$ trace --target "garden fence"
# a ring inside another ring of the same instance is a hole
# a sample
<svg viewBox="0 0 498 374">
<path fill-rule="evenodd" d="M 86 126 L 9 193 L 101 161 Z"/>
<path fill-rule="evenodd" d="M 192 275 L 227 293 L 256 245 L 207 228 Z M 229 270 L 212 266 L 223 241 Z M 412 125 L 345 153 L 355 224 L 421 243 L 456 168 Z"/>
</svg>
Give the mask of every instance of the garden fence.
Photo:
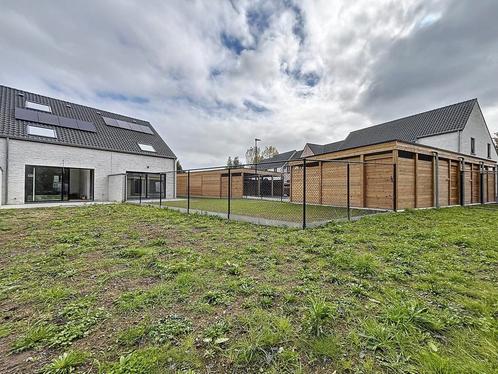
<svg viewBox="0 0 498 374">
<path fill-rule="evenodd" d="M 331 221 L 357 219 L 366 215 L 415 207 L 439 207 L 457 205 L 482 204 L 496 201 L 496 171 L 482 167 L 446 168 L 439 166 L 432 169 L 432 174 L 422 173 L 417 177 L 411 178 L 404 163 L 398 164 L 375 161 L 362 162 L 358 161 L 326 160 L 307 158 L 289 162 L 283 166 L 272 163 L 247 164 L 228 167 L 199 168 L 144 176 L 128 175 L 127 186 L 134 190 L 127 192 L 128 199 L 140 203 L 152 204 L 187 213 L 198 213 L 260 224 L 306 228 L 321 225 Z M 135 186 L 129 181 L 133 178 Z"/>
</svg>

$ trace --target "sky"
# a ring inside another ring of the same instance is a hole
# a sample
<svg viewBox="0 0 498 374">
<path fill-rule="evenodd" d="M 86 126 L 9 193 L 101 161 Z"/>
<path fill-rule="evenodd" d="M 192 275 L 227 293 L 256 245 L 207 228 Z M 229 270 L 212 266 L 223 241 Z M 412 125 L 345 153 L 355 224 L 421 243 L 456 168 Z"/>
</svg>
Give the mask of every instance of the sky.
<svg viewBox="0 0 498 374">
<path fill-rule="evenodd" d="M 199 167 L 225 164 L 228 156 L 244 158 L 246 149 L 252 145 L 255 137 L 262 139 L 260 146 L 274 145 L 281 152 L 301 148 L 308 142 L 321 144 L 343 139 L 350 131 L 419 112 L 477 97 L 490 130 L 498 133 L 498 0 L 378 0 L 374 1 L 294 0 L 257 1 L 217 0 L 84 0 L 64 1 L 0 0 L 0 84 L 150 121 L 175 153 L 184 167 Z"/>
</svg>

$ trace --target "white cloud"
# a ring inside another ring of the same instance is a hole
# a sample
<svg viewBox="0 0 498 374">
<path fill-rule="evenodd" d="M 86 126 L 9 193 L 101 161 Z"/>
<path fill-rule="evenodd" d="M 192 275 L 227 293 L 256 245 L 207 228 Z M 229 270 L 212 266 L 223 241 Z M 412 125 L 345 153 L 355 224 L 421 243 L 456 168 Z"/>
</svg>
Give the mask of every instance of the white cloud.
<svg viewBox="0 0 498 374">
<path fill-rule="evenodd" d="M 283 151 L 302 147 L 305 142 L 323 142 L 339 140 L 352 130 L 370 124 L 372 111 L 362 103 L 376 77 L 377 64 L 396 42 L 444 21 L 444 2 L 400 1 L 285 1 L 132 1 L 102 1 L 68 2 L 63 0 L 42 2 L 3 0 L 0 16 L 0 83 L 150 120 L 187 167 L 223 164 L 228 156 L 243 155 L 255 136 Z M 387 120 L 391 113 L 385 108 Z M 116 100 L 127 96 L 130 100 Z"/>
</svg>

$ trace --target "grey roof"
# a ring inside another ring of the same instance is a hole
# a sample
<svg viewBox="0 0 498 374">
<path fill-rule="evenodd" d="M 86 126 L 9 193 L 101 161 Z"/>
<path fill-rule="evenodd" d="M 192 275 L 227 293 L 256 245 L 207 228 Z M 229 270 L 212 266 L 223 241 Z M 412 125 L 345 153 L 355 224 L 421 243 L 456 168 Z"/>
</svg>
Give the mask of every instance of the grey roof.
<svg viewBox="0 0 498 374">
<path fill-rule="evenodd" d="M 377 125 L 354 131 L 350 133 L 340 146 L 341 150 L 396 140 L 404 141 L 414 143 L 420 138 L 434 135 L 463 130 L 474 107 L 477 102 L 477 98 L 466 101 L 435 109 Z"/>
<path fill-rule="evenodd" d="M 305 144 L 311 149 L 311 150 L 315 155 L 319 154 L 328 153 L 334 152 L 340 150 L 344 141 L 338 141 L 336 142 L 330 143 L 322 145 L 310 143 Z"/>
<path fill-rule="evenodd" d="M 0 85 L 0 137 L 7 137 L 24 140 L 58 144 L 136 154 L 140 154 L 168 158 L 176 158 L 175 155 L 149 122 L 61 100 L 47 97 L 32 93 Z M 26 126 L 31 122 L 15 119 L 15 108 L 24 108 L 26 100 L 50 106 L 54 115 L 94 123 L 97 132 L 83 131 L 78 129 L 55 126 L 49 126 L 36 123 L 38 127 L 47 127 L 55 129 L 57 135 L 57 139 L 28 135 Z M 112 127 L 105 124 L 103 117 L 107 117 L 149 127 L 152 134 L 129 130 L 117 127 Z M 156 151 L 155 153 L 143 151 L 139 148 L 138 143 L 152 145 Z"/>
<path fill-rule="evenodd" d="M 296 150 L 291 150 L 293 151 L 289 151 L 282 153 L 278 154 L 270 158 L 265 159 L 261 160 L 261 168 L 268 169 L 273 169 L 282 167 L 293 157 L 296 152 Z"/>
</svg>

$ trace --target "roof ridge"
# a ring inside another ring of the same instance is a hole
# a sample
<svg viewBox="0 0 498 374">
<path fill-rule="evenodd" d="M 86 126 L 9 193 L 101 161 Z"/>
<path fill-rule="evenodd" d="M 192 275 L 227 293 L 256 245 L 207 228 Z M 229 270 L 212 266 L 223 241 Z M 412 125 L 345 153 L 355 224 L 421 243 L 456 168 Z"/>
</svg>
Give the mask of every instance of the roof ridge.
<svg viewBox="0 0 498 374">
<path fill-rule="evenodd" d="M 359 129 L 352 131 L 349 133 L 345 140 L 353 133 L 355 133 L 363 130 L 368 128 L 369 129 L 394 122 L 414 117 L 420 115 L 430 113 L 439 110 L 471 102 L 473 101 L 478 102 L 478 98 L 473 98 L 456 103 L 443 106 L 414 114 L 403 117 L 397 118 L 392 120 L 369 126 Z"/>
<path fill-rule="evenodd" d="M 125 117 L 130 119 L 148 123 L 149 125 L 153 127 L 150 121 L 117 113 L 109 111 L 105 109 L 98 108 L 65 100 L 54 97 L 44 95 L 30 91 L 21 89 L 0 84 L 0 88 L 4 88 L 9 89 L 14 91 L 18 91 L 26 93 L 33 95 L 40 96 L 44 98 L 52 100 L 56 100 L 67 104 L 76 105 L 85 108 L 109 113 L 110 114 L 121 117 Z"/>
</svg>

